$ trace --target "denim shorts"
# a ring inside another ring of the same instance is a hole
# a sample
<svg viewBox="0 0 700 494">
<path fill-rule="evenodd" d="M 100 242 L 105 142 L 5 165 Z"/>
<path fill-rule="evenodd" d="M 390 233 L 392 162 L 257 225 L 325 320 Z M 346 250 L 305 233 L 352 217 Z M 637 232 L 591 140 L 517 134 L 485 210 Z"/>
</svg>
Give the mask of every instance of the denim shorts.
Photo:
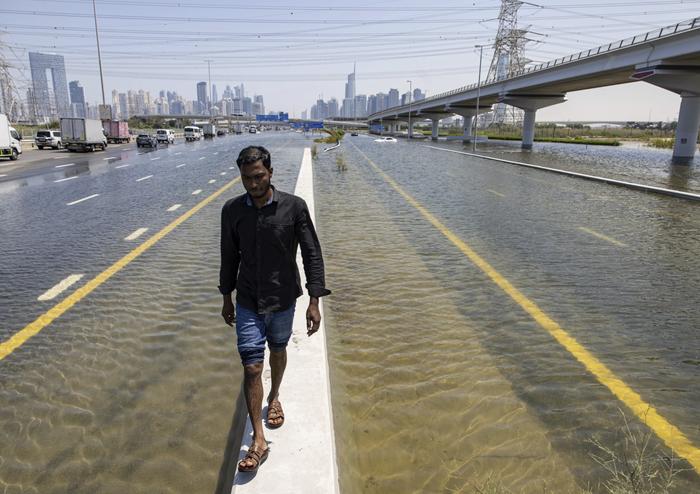
<svg viewBox="0 0 700 494">
<path fill-rule="evenodd" d="M 264 362 L 265 343 L 268 343 L 271 352 L 281 351 L 285 349 L 291 336 L 295 307 L 295 302 L 291 307 L 283 311 L 261 314 L 254 312 L 236 303 L 236 328 L 238 349 L 243 365 Z"/>
</svg>

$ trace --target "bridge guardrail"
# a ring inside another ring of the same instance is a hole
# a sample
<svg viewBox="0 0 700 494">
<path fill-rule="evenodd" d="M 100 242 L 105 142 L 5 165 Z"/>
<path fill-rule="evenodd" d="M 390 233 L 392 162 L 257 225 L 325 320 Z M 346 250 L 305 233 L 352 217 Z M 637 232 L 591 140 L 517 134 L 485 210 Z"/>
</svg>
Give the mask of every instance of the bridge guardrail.
<svg viewBox="0 0 700 494">
<path fill-rule="evenodd" d="M 550 61 L 530 66 L 516 72 L 507 78 L 499 79 L 487 79 L 480 84 L 481 87 L 515 78 L 524 75 L 580 60 L 593 57 L 623 48 L 662 38 L 693 29 L 700 28 L 700 16 L 695 18 L 644 33 L 596 47 Z M 420 100 L 412 102 L 416 104 L 435 100 L 477 88 L 479 82 L 448 91 Z M 390 110 L 408 107 L 408 105 L 400 105 L 395 107 L 388 108 L 376 113 L 383 113 Z M 371 119 L 372 115 L 367 118 Z"/>
</svg>

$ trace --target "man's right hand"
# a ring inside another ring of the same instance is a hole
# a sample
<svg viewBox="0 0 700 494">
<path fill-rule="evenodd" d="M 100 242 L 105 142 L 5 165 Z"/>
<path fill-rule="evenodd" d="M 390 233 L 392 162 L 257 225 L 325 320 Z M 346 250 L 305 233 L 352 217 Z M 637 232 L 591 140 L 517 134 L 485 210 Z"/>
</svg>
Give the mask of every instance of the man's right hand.
<svg viewBox="0 0 700 494">
<path fill-rule="evenodd" d="M 223 306 L 221 314 L 224 319 L 225 323 L 230 326 L 233 326 L 235 322 L 235 308 L 230 296 L 224 298 Z"/>
</svg>

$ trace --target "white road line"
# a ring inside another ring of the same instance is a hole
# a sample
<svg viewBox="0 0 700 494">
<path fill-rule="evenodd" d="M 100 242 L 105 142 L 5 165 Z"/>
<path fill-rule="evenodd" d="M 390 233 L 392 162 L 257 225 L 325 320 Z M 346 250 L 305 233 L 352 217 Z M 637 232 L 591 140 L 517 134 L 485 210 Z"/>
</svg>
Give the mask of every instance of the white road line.
<svg viewBox="0 0 700 494">
<path fill-rule="evenodd" d="M 223 176 L 227 174 L 227 172 L 221 172 L 220 175 Z"/>
<path fill-rule="evenodd" d="M 122 165 L 116 166 L 115 169 L 116 169 L 127 167 L 131 165 L 127 164 L 124 164 Z"/>
<path fill-rule="evenodd" d="M 108 158 L 103 158 L 103 160 L 114 160 L 119 158 L 116 157 L 106 157 Z"/>
<path fill-rule="evenodd" d="M 203 160 L 207 158 L 203 156 L 204 157 L 200 157 L 199 160 Z"/>
<path fill-rule="evenodd" d="M 153 157 L 155 158 L 151 158 L 150 161 L 153 161 L 161 159 L 160 157 Z"/>
<path fill-rule="evenodd" d="M 4 177 L 8 175 L 6 174 L 0 174 L 0 177 Z"/>
<path fill-rule="evenodd" d="M 69 164 L 56 165 L 56 168 L 62 168 L 66 167 L 73 166 L 76 164 L 74 163 L 67 163 Z"/>
<path fill-rule="evenodd" d="M 192 195 L 197 195 L 201 193 L 203 191 L 200 189 L 198 189 L 194 191 L 193 190 Z"/>
<path fill-rule="evenodd" d="M 62 179 L 54 180 L 54 183 L 58 183 L 74 179 L 79 178 L 76 176 L 72 176 L 70 177 L 64 178 Z"/>
<path fill-rule="evenodd" d="M 183 153 L 180 152 L 174 153 L 175 157 L 176 155 L 180 155 Z"/>
<path fill-rule="evenodd" d="M 140 178 L 135 181 L 139 182 L 145 180 L 146 180 L 153 177 L 153 175 L 147 175 L 149 176 L 145 176 Z"/>
<path fill-rule="evenodd" d="M 148 231 L 148 228 L 139 228 L 126 237 L 125 238 L 124 240 L 127 241 L 135 240 L 137 238 L 147 231 Z"/>
<path fill-rule="evenodd" d="M 181 207 L 181 204 L 174 204 L 174 205 L 167 209 L 167 211 L 171 212 L 176 210 Z"/>
<path fill-rule="evenodd" d="M 584 227 L 578 227 L 578 229 L 596 237 L 621 247 L 626 247 L 628 246 L 624 243 L 605 235 L 588 228 Z"/>
<path fill-rule="evenodd" d="M 181 167 L 186 166 L 186 163 L 183 163 L 178 165 L 177 164 L 176 168 L 180 168 Z"/>
<path fill-rule="evenodd" d="M 489 189 L 486 190 L 491 193 L 501 197 L 505 197 L 505 195 L 499 192 Z"/>
<path fill-rule="evenodd" d="M 88 196 L 72 202 L 67 203 L 68 206 L 74 205 L 88 200 L 99 196 L 101 194 L 94 194 L 89 196 Z"/>
<path fill-rule="evenodd" d="M 217 155 L 218 155 L 218 152 L 215 152 L 212 154 Z"/>
<path fill-rule="evenodd" d="M 62 159 L 65 157 L 59 156 L 55 157 L 51 158 L 53 159 Z"/>
<path fill-rule="evenodd" d="M 232 170 L 236 167 L 231 166 L 230 168 L 229 166 L 229 170 Z"/>
<path fill-rule="evenodd" d="M 212 184 L 216 182 L 216 180 L 214 179 L 212 179 L 207 183 Z"/>
<path fill-rule="evenodd" d="M 84 275 L 82 274 L 72 274 L 48 290 L 37 298 L 38 301 L 46 301 L 51 300 L 57 296 L 71 286 L 80 280 Z"/>
</svg>

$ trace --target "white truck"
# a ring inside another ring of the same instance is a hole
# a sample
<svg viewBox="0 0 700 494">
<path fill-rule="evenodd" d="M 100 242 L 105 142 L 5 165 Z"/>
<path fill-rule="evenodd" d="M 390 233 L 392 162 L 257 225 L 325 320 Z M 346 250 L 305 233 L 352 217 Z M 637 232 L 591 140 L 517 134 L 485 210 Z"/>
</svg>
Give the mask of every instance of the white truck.
<svg viewBox="0 0 700 494">
<path fill-rule="evenodd" d="M 185 126 L 184 131 L 185 140 L 188 142 L 197 140 L 197 141 L 201 139 L 202 135 L 201 129 L 196 126 Z"/>
<path fill-rule="evenodd" d="M 69 151 L 93 151 L 98 148 L 105 151 L 107 145 L 107 139 L 101 121 L 83 118 L 61 118 L 62 145 Z"/>
<path fill-rule="evenodd" d="M 9 121 L 6 115 L 0 113 L 0 156 L 8 157 L 12 160 L 17 160 L 22 153 L 21 141 L 21 137 L 14 127 L 9 126 Z"/>
<path fill-rule="evenodd" d="M 206 123 L 202 125 L 202 131 L 203 137 L 208 138 L 212 138 L 216 136 L 216 128 L 215 124 L 211 123 Z"/>
</svg>

